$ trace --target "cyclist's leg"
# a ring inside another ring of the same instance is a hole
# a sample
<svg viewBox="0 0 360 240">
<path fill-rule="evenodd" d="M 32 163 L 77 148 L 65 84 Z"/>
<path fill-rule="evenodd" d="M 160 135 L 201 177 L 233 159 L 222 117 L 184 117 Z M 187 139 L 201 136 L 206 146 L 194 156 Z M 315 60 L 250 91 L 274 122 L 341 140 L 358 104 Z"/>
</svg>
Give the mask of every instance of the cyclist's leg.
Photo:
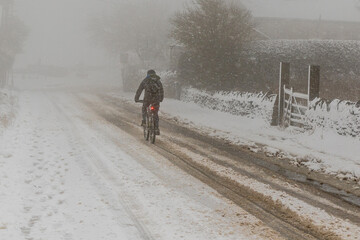
<svg viewBox="0 0 360 240">
<path fill-rule="evenodd" d="M 142 108 L 142 125 L 146 123 L 147 109 L 147 107 L 151 104 L 147 102 L 144 102 Z"/>
</svg>

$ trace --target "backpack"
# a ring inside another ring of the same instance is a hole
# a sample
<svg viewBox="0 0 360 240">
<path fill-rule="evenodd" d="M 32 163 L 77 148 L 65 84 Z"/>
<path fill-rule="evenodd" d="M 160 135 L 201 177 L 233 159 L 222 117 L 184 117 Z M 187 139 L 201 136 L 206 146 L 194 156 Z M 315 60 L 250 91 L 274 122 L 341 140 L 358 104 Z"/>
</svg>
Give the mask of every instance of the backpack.
<svg viewBox="0 0 360 240">
<path fill-rule="evenodd" d="M 160 88 L 160 86 L 157 79 L 152 77 L 151 76 L 145 86 L 145 91 L 152 96 L 157 96 L 159 94 L 161 86 Z"/>
</svg>

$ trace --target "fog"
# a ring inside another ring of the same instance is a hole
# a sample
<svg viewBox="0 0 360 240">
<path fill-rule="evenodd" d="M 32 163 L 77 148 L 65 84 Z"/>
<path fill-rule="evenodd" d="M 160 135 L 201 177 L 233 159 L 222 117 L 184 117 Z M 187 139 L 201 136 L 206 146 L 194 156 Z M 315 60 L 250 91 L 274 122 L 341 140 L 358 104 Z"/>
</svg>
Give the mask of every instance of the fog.
<svg viewBox="0 0 360 240">
<path fill-rule="evenodd" d="M 93 18 L 99 15 L 106 15 L 116 5 L 116 1 L 106 0 L 15 0 L 15 14 L 25 23 L 29 30 L 29 34 L 22 54 L 17 57 L 16 66 L 23 67 L 29 64 L 40 63 L 48 65 L 71 66 L 75 64 L 94 65 L 106 63 L 107 59 L 106 54 L 103 49 L 93 43 L 89 36 L 89 21 Z M 173 8 L 183 5 L 178 1 L 174 1 Z M 138 1 L 140 5 L 145 1 Z M 170 1 L 164 0 L 165 3 Z"/>
<path fill-rule="evenodd" d="M 24 21 L 29 30 L 29 34 L 22 54 L 17 57 L 16 64 L 17 67 L 23 67 L 29 64 L 39 63 L 48 65 L 71 66 L 76 64 L 93 65 L 102 65 L 107 63 L 108 57 L 103 48 L 97 45 L 90 39 L 88 30 L 90 20 L 96 16 L 108 14 L 119 1 L 106 0 L 16 0 L 14 10 L 15 14 Z M 266 0 L 242 0 L 241 2 L 252 12 L 255 17 L 271 17 L 317 19 L 320 18 L 327 20 L 348 21 L 360 21 L 359 0 L 274 0 L 270 1 Z M 128 0 L 129 3 L 142 5 L 145 3 L 150 4 L 159 2 L 167 6 L 172 12 L 182 7 L 186 1 L 172 0 L 160 0 L 156 1 L 144 0 Z"/>
</svg>

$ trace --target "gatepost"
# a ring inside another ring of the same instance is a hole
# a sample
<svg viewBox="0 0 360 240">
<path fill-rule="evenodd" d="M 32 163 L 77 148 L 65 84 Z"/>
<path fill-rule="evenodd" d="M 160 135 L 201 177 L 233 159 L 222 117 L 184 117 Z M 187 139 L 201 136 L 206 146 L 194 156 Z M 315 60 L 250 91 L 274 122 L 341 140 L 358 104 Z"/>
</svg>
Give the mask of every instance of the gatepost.
<svg viewBox="0 0 360 240">
<path fill-rule="evenodd" d="M 309 99 L 308 103 L 309 105 L 311 101 L 320 96 L 320 66 L 316 66 L 312 65 L 310 67 L 309 65 L 308 84 L 308 93 Z"/>
<path fill-rule="evenodd" d="M 279 92 L 278 101 L 279 99 L 278 106 L 278 125 L 283 126 L 284 106 L 284 87 L 285 85 L 289 86 L 290 82 L 290 63 L 285 62 L 281 62 L 280 65 L 279 87 Z"/>
</svg>

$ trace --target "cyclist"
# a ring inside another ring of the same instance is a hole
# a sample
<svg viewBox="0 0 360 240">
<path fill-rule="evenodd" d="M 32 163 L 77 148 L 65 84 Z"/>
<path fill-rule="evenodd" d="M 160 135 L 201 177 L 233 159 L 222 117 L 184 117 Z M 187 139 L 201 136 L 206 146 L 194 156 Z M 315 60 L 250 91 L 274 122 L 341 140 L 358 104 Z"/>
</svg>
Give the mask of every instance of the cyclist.
<svg viewBox="0 0 360 240">
<path fill-rule="evenodd" d="M 154 70 L 149 70 L 146 77 L 141 83 L 137 91 L 136 92 L 135 98 L 135 102 L 138 102 L 141 94 L 144 89 L 145 91 L 144 96 L 144 100 L 142 110 L 142 121 L 141 126 L 145 126 L 146 122 L 147 108 L 151 103 L 154 107 L 155 119 L 155 133 L 156 135 L 160 135 L 159 124 L 159 120 L 158 113 L 160 106 L 160 102 L 162 102 L 164 98 L 164 89 L 159 77 Z"/>
</svg>

